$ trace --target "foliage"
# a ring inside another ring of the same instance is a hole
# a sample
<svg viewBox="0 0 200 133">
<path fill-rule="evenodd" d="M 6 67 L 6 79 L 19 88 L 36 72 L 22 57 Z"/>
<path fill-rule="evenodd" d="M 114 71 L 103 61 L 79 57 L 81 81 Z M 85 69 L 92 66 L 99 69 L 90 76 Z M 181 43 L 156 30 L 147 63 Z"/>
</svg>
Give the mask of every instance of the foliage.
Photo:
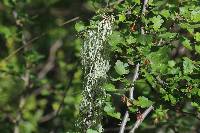
<svg viewBox="0 0 200 133">
<path fill-rule="evenodd" d="M 154 109 L 143 122 L 137 132 L 167 132 L 179 132 L 183 133 L 194 132 L 199 132 L 200 96 L 200 17 L 200 4 L 199 0 L 148 0 L 146 11 L 143 15 L 142 12 L 143 0 L 89 0 L 85 1 L 77 0 L 2 0 L 0 3 L 0 117 L 0 132 L 5 133 L 29 133 L 38 132 L 47 133 L 52 132 L 59 133 L 76 131 L 75 124 L 79 116 L 79 107 L 82 98 L 81 94 L 85 77 L 80 62 L 80 51 L 83 44 L 83 38 L 86 38 L 88 29 L 95 29 L 97 25 L 102 19 L 102 14 L 115 17 L 111 35 L 107 39 L 106 43 L 110 62 L 110 69 L 107 73 L 108 77 L 101 85 L 106 93 L 105 101 L 101 109 L 103 118 L 98 128 L 87 129 L 88 133 L 102 132 L 103 128 L 107 132 L 111 129 L 117 129 L 127 109 L 130 113 L 129 120 L 127 126 L 132 126 L 143 111 L 153 104 Z M 136 63 L 140 63 L 139 76 L 134 85 L 132 81 Z M 134 86 L 134 100 L 129 99 L 128 93 L 129 89 Z M 73 17 L 79 17 L 80 21 L 75 24 L 75 20 L 70 22 Z M 140 33 L 144 30 L 144 34 Z"/>
<path fill-rule="evenodd" d="M 139 0 L 118 1 L 110 0 L 107 3 L 100 0 L 91 0 L 95 3 L 101 4 L 103 8 L 101 8 L 97 11 L 97 15 L 103 13 L 114 14 L 116 19 L 112 35 L 110 36 L 108 41 L 111 53 L 111 62 L 112 66 L 109 72 L 109 81 L 103 87 L 107 92 L 107 96 L 108 98 L 104 108 L 105 114 L 105 128 L 106 126 L 106 121 L 110 121 L 110 120 L 118 122 L 123 118 L 124 112 L 122 111 L 128 107 L 130 112 L 132 112 L 130 118 L 137 118 L 137 114 L 136 111 L 142 112 L 147 108 L 152 105 L 154 106 L 154 110 L 148 119 L 143 122 L 143 127 L 137 131 L 141 131 L 156 132 L 159 130 L 166 132 L 174 131 L 175 132 L 198 132 L 199 118 L 199 105 L 200 101 L 199 88 L 200 81 L 199 76 L 200 71 L 199 66 L 200 66 L 199 57 L 200 59 L 199 50 L 200 45 L 199 42 L 199 31 L 200 27 L 199 6 L 200 4 L 198 0 L 171 1 L 149 0 L 146 9 L 145 15 L 142 15 L 142 8 L 143 2 Z M 134 73 L 134 67 L 140 62 L 139 78 L 136 82 L 136 86 L 134 92 L 134 100 L 129 99 L 128 96 L 124 100 L 120 101 L 120 97 L 124 97 L 131 87 L 132 85 L 132 77 Z M 148 126 L 152 125 L 152 120 L 157 126 L 153 125 L 153 129 L 149 131 Z M 130 119 L 129 125 L 133 124 L 135 119 Z M 122 116 L 119 118 L 119 112 Z M 144 34 L 140 33 L 144 30 Z"/>
</svg>

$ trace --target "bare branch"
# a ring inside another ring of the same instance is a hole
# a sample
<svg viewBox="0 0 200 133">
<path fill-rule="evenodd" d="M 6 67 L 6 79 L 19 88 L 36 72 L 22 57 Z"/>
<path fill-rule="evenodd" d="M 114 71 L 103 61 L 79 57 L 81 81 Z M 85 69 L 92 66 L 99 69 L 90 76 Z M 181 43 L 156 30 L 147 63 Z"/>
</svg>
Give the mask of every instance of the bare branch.
<svg viewBox="0 0 200 133">
<path fill-rule="evenodd" d="M 142 11 L 142 15 L 145 15 L 146 10 L 146 6 L 148 2 L 148 0 L 144 0 Z M 145 34 L 144 27 L 141 27 L 141 34 Z"/>
<path fill-rule="evenodd" d="M 73 18 L 59 25 L 59 26 L 63 26 L 74 21 L 78 20 L 80 17 L 77 17 Z"/>
<path fill-rule="evenodd" d="M 138 78 L 139 64 L 137 64 L 134 75 L 133 80 L 133 85 L 130 90 L 129 96 L 131 97 L 129 98 L 133 100 L 134 98 L 133 99 L 134 84 L 135 80 Z M 125 127 L 128 120 L 129 114 L 127 110 L 126 112 L 122 122 L 120 129 L 120 132 L 118 133 L 124 133 Z M 146 6 L 148 2 L 148 0 L 144 0 L 144 2 L 142 10 L 142 15 L 144 15 L 146 10 Z M 144 29 L 144 27 L 141 27 L 141 34 L 145 34 Z"/>
<path fill-rule="evenodd" d="M 39 39 L 47 33 L 44 33 L 32 39 L 25 44 L 20 47 L 14 51 L 9 55 L 5 58 L 4 57 L 3 61 L 7 61 L 9 58 L 13 56 L 19 52 L 24 48 L 32 44 L 32 42 L 33 42 Z"/>
<path fill-rule="evenodd" d="M 144 15 L 146 11 L 146 6 L 148 2 L 148 0 L 144 0 L 142 11 L 143 16 Z"/>
<path fill-rule="evenodd" d="M 136 66 L 133 78 L 132 85 L 132 86 L 129 93 L 130 99 L 133 100 L 134 99 L 133 95 L 134 89 L 134 83 L 137 79 L 139 74 L 139 64 L 140 66 L 139 62 Z"/>
<path fill-rule="evenodd" d="M 151 106 L 146 110 L 145 111 L 142 115 L 142 120 L 140 119 L 137 120 L 134 126 L 131 130 L 130 133 L 135 133 L 133 132 L 137 129 L 144 119 L 149 113 L 153 108 L 153 106 Z M 144 0 L 142 11 L 142 15 L 145 15 L 146 10 L 146 6 L 148 2 L 148 0 Z M 141 27 L 141 34 L 144 35 L 145 34 L 144 27 Z"/>
<path fill-rule="evenodd" d="M 152 106 L 151 106 L 147 109 L 146 109 L 142 115 L 142 119 L 138 119 L 131 130 L 130 131 L 129 133 L 134 133 L 135 131 L 140 125 L 148 114 L 152 111 L 154 107 Z"/>
<path fill-rule="evenodd" d="M 54 64 L 56 57 L 56 53 L 58 50 L 62 45 L 62 44 L 61 40 L 57 40 L 51 47 L 50 50 L 48 60 L 47 62 L 41 71 L 39 72 L 38 77 L 40 79 L 44 78 L 47 73 L 53 68 L 55 64 Z"/>
<path fill-rule="evenodd" d="M 44 123 L 54 118 L 56 114 L 56 111 L 54 111 L 42 117 L 39 121 L 40 123 Z"/>
<path fill-rule="evenodd" d="M 132 99 L 135 99 L 133 97 L 134 87 L 134 83 L 137 79 L 139 74 L 139 62 L 136 66 L 134 74 L 132 83 L 132 87 L 130 88 L 129 95 L 130 99 L 134 100 Z M 126 112 L 123 119 L 120 129 L 119 133 L 124 133 L 126 124 L 128 120 L 129 116 L 129 112 L 127 110 Z"/>
<path fill-rule="evenodd" d="M 119 133 L 124 133 L 126 124 L 128 120 L 129 116 L 129 112 L 127 110 L 126 112 L 123 119 L 120 129 Z"/>
</svg>

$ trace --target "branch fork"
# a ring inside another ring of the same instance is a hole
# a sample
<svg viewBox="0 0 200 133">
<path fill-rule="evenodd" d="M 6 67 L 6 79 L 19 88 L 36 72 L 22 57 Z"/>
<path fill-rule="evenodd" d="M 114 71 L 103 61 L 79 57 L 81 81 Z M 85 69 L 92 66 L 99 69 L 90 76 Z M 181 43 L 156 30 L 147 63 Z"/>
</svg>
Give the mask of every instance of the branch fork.
<svg viewBox="0 0 200 133">
<path fill-rule="evenodd" d="M 141 119 L 138 119 L 135 123 L 133 127 L 131 127 L 131 129 L 129 133 L 134 133 L 135 131 L 141 124 L 148 114 L 152 111 L 154 107 L 152 105 L 144 111 L 141 116 Z M 139 74 L 139 62 L 136 66 L 133 78 L 133 83 L 131 84 L 133 84 L 129 92 L 129 97 L 132 101 L 134 99 L 133 95 L 134 89 L 134 83 L 137 79 Z M 119 133 L 124 133 L 126 124 L 128 120 L 129 116 L 129 114 L 128 110 L 127 110 L 124 116 L 120 129 Z M 148 3 L 148 0 L 144 0 L 143 3 L 142 14 L 140 15 L 145 15 L 147 3 Z M 141 34 L 145 34 L 145 32 L 143 27 L 141 27 Z"/>
</svg>

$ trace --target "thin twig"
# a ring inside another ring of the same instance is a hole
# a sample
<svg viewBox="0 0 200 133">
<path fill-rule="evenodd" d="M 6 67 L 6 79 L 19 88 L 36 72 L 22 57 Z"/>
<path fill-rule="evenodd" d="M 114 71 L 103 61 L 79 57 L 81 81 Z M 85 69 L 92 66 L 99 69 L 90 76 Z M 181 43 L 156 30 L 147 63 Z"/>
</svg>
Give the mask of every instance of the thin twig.
<svg viewBox="0 0 200 133">
<path fill-rule="evenodd" d="M 33 42 L 37 40 L 46 34 L 47 33 L 44 33 L 40 35 L 36 37 L 35 37 L 29 41 L 28 40 L 27 44 L 23 45 L 14 51 L 9 55 L 5 58 L 4 57 L 3 61 L 6 61 L 11 57 L 19 52 L 24 48 L 28 46 Z"/>
<path fill-rule="evenodd" d="M 19 52 L 24 48 L 28 46 L 34 42 L 42 37 L 48 33 L 49 32 L 45 32 L 40 35 L 35 37 L 29 41 L 24 45 L 23 45 L 14 51 L 9 55 L 7 57 L 3 59 L 3 61 L 7 61 L 9 58 L 13 56 Z M 76 18 L 73 18 L 67 21 L 60 25 L 58 26 L 61 27 L 67 24 L 77 20 L 80 18 L 78 17 L 74 17 Z"/>
<path fill-rule="evenodd" d="M 64 94 L 61 102 L 56 113 L 55 117 L 57 117 L 59 114 L 64 104 L 64 100 L 65 100 L 67 94 L 66 91 L 71 87 L 72 83 L 75 73 L 77 70 L 79 64 L 78 63 L 77 61 L 75 66 L 69 74 L 69 80 L 67 86 L 65 87 L 63 93 L 64 91 Z"/>
<path fill-rule="evenodd" d="M 143 5 L 142 11 L 142 15 L 145 15 L 147 3 L 148 3 L 148 0 L 144 0 Z M 141 27 L 141 34 L 145 34 L 144 27 Z"/>
<path fill-rule="evenodd" d="M 50 120 L 55 117 L 56 113 L 56 111 L 54 111 L 42 117 L 39 121 L 40 123 L 44 123 Z"/>
<path fill-rule="evenodd" d="M 42 70 L 40 71 L 38 75 L 38 79 L 40 79 L 44 78 L 47 73 L 52 69 L 53 69 L 55 65 L 56 53 L 58 50 L 62 45 L 62 41 L 61 40 L 57 40 L 51 47 L 50 49 L 49 56 L 47 62 L 44 66 Z"/>
<path fill-rule="evenodd" d="M 77 62 L 75 66 L 69 73 L 69 80 L 66 86 L 63 91 L 64 93 L 62 97 L 62 99 L 59 105 L 58 109 L 44 116 L 40 119 L 40 123 L 43 123 L 56 118 L 59 114 L 60 113 L 62 108 L 64 104 L 64 101 L 67 95 L 67 90 L 71 87 L 75 72 L 76 72 L 78 65 L 78 64 Z M 38 93 L 42 90 L 40 88 L 37 93 Z M 45 88 L 44 86 L 43 88 Z"/>
<path fill-rule="evenodd" d="M 58 26 L 63 26 L 74 21 L 78 20 L 80 17 L 76 17 L 74 18 L 73 18 L 65 22 Z"/>
<path fill-rule="evenodd" d="M 152 111 L 154 107 L 151 105 L 150 107 L 146 109 L 142 115 L 142 118 L 137 120 L 133 127 L 130 131 L 129 133 L 134 133 L 135 131 L 140 125 L 148 114 Z"/>
<path fill-rule="evenodd" d="M 134 87 L 134 83 L 137 79 L 139 74 L 139 62 L 136 66 L 133 78 L 132 82 L 132 86 L 129 92 L 129 96 L 131 100 L 135 99 L 133 97 Z M 126 124 L 128 120 L 129 116 L 129 112 L 127 110 L 126 112 L 122 121 L 122 122 L 119 133 L 124 133 Z"/>
</svg>

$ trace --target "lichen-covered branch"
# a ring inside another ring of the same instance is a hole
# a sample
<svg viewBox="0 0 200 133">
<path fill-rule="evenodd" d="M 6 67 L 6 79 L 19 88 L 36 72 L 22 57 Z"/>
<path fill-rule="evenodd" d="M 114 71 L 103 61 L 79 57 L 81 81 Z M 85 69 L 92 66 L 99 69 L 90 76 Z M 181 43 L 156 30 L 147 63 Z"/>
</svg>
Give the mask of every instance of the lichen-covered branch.
<svg viewBox="0 0 200 133">
<path fill-rule="evenodd" d="M 102 84 L 106 81 L 107 73 L 110 67 L 109 60 L 109 51 L 106 41 L 109 35 L 111 35 L 112 31 L 112 22 L 114 21 L 114 17 L 112 16 L 104 16 L 102 21 L 100 22 L 99 23 L 96 29 L 90 29 L 85 33 L 87 34 L 84 43 L 82 50 L 81 57 L 82 55 L 82 62 L 84 74 L 84 87 L 83 94 L 82 92 L 83 98 L 80 107 L 80 119 L 78 124 L 82 131 L 82 132 L 86 132 L 86 130 L 90 128 L 99 130 L 96 128 L 101 124 L 102 108 L 104 103 L 105 95 L 106 97 L 105 91 L 101 88 Z"/>
</svg>

